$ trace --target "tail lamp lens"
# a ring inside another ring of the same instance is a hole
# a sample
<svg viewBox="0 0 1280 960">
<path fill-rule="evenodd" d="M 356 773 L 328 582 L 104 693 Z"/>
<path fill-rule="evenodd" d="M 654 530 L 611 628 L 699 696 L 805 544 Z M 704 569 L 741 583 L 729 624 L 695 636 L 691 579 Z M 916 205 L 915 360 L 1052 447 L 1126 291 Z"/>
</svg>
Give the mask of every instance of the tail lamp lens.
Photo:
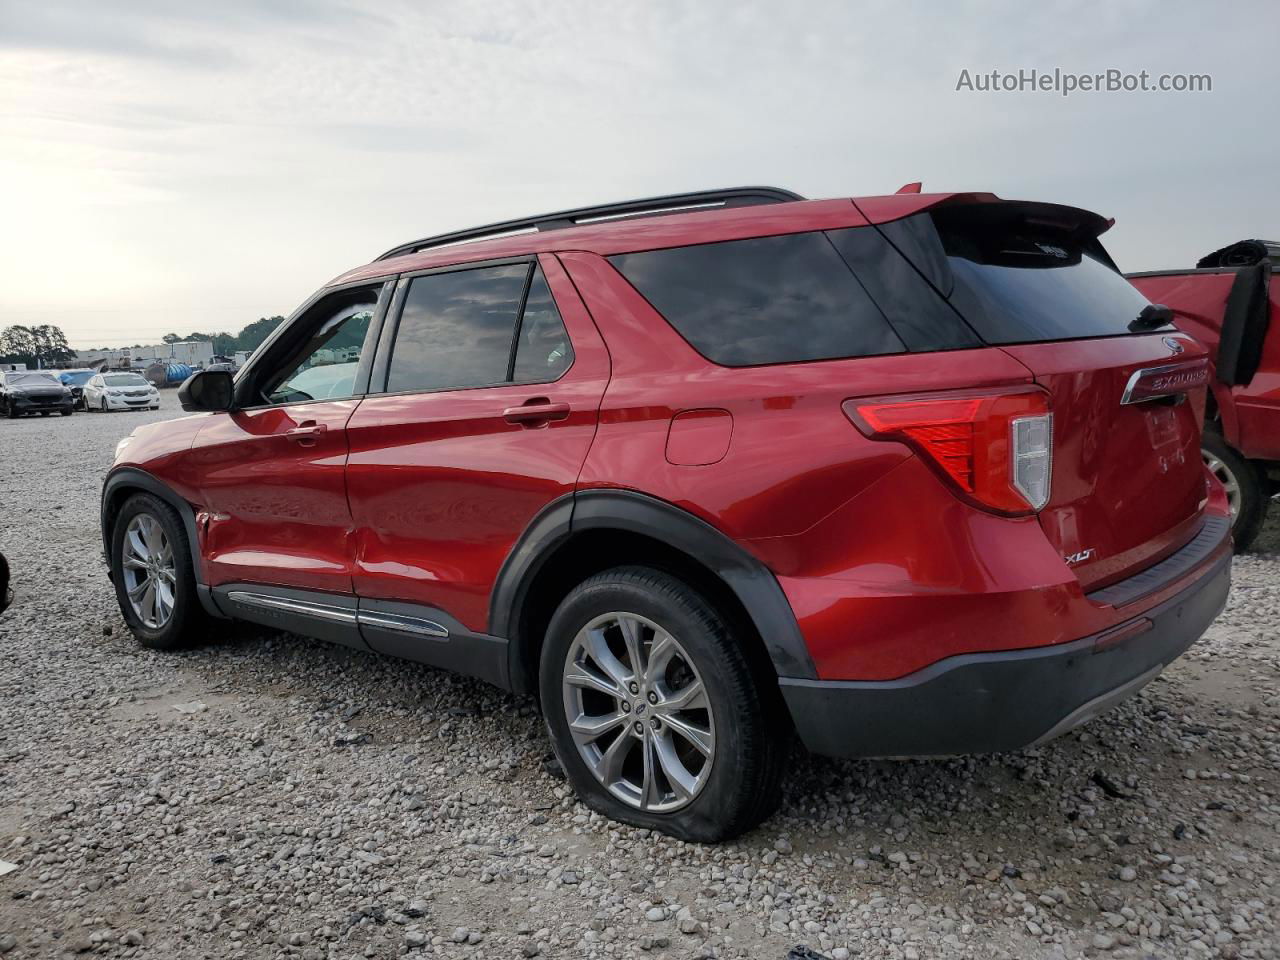
<svg viewBox="0 0 1280 960">
<path fill-rule="evenodd" d="M 1047 394 L 1034 387 L 1007 392 L 993 393 L 971 391 L 846 401 L 842 408 L 863 433 L 872 439 L 905 442 L 920 454 L 952 484 L 982 506 L 1007 514 L 1024 514 L 1043 508 L 1049 500 L 1052 470 L 1052 421 Z"/>
</svg>

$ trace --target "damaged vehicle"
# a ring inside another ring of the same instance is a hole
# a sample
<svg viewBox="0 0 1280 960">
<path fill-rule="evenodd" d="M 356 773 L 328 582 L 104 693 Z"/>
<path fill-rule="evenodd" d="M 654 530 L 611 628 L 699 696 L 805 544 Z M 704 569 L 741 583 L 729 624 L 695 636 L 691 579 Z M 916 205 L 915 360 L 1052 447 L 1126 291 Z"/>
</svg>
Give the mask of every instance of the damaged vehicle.
<svg viewBox="0 0 1280 960">
<path fill-rule="evenodd" d="M 178 398 L 192 417 L 141 426 L 120 445 L 102 491 L 101 534 L 120 610 L 140 643 L 165 650 L 207 635 L 219 618 L 235 618 L 471 675 L 539 700 L 553 747 L 573 789 L 594 811 L 699 842 L 731 837 L 763 821 L 778 805 L 792 740 L 831 756 L 934 756 L 1017 749 L 1059 736 L 1140 690 L 1201 636 L 1226 603 L 1232 564 L 1228 499 L 1200 459 L 1208 353 L 1122 277 L 1099 240 L 1111 221 L 1085 209 L 973 192 L 808 200 L 783 189 L 753 186 L 569 210 L 411 241 L 333 279 L 282 323 L 239 372 L 201 371 L 183 384 Z"/>
</svg>

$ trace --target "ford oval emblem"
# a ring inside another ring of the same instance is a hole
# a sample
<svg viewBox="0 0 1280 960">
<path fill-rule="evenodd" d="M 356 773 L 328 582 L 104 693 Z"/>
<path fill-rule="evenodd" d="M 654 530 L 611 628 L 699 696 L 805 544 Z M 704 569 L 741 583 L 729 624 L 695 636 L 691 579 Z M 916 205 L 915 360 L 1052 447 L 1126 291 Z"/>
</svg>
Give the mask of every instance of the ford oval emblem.
<svg viewBox="0 0 1280 960">
<path fill-rule="evenodd" d="M 1176 355 L 1180 354 L 1184 352 L 1184 346 L 1180 341 L 1172 337 L 1163 337 L 1163 343 Z"/>
</svg>

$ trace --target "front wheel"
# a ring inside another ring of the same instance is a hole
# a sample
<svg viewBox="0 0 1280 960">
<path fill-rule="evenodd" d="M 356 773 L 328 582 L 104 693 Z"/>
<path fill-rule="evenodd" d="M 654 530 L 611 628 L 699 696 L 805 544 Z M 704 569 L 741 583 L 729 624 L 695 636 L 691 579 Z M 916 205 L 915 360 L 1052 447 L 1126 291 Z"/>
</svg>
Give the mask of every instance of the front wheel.
<svg viewBox="0 0 1280 960">
<path fill-rule="evenodd" d="M 116 517 L 111 543 L 111 564 L 116 595 L 122 613 L 131 631 L 143 646 L 159 649 L 173 649 L 203 636 L 210 619 L 200 603 L 187 534 L 181 518 L 173 507 L 151 494 L 137 493 L 127 500 Z"/>
<path fill-rule="evenodd" d="M 102 397 L 100 404 L 100 411 L 104 413 L 110 412 L 109 411 L 108 403 L 105 397 Z"/>
<path fill-rule="evenodd" d="M 729 620 L 695 589 L 666 573 L 643 567 L 620 567 L 591 577 L 570 592 L 551 620 L 540 660 L 540 698 L 553 747 L 574 789 L 588 806 L 614 819 L 692 841 L 710 842 L 729 838 L 755 826 L 772 813 L 780 798 L 789 731 L 773 679 L 753 669 L 742 646 L 753 638 L 732 635 Z"/>
<path fill-rule="evenodd" d="M 1246 551 L 1260 531 L 1265 520 L 1268 503 L 1266 479 L 1259 468 L 1228 445 L 1223 437 L 1214 430 L 1206 430 L 1202 439 L 1202 456 L 1207 467 L 1223 485 L 1230 505 L 1233 534 L 1236 552 Z"/>
<path fill-rule="evenodd" d="M 74 413 L 73 408 L 68 407 L 60 411 L 60 415 L 65 417 L 69 417 Z"/>
</svg>

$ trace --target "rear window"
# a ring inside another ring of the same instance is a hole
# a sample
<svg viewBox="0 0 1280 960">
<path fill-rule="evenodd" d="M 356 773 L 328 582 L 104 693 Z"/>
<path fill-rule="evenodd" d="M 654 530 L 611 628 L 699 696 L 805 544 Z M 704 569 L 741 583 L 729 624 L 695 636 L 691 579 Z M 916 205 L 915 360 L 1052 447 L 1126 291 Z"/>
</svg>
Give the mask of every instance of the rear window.
<svg viewBox="0 0 1280 960">
<path fill-rule="evenodd" d="M 819 232 L 733 241 L 617 255 L 609 261 L 698 352 L 716 364 L 735 367 L 866 356 L 905 352 L 903 343 L 827 237 Z"/>
<path fill-rule="evenodd" d="M 984 341 L 993 345 L 1113 336 L 1132 333 L 1129 327 L 1149 301 L 1103 259 L 1105 255 L 1095 239 L 1080 240 L 1053 230 L 1039 230 L 1028 224 L 980 220 L 962 211 L 954 216 L 944 210 L 933 215 L 947 260 L 952 286 L 950 301 Z"/>
</svg>

